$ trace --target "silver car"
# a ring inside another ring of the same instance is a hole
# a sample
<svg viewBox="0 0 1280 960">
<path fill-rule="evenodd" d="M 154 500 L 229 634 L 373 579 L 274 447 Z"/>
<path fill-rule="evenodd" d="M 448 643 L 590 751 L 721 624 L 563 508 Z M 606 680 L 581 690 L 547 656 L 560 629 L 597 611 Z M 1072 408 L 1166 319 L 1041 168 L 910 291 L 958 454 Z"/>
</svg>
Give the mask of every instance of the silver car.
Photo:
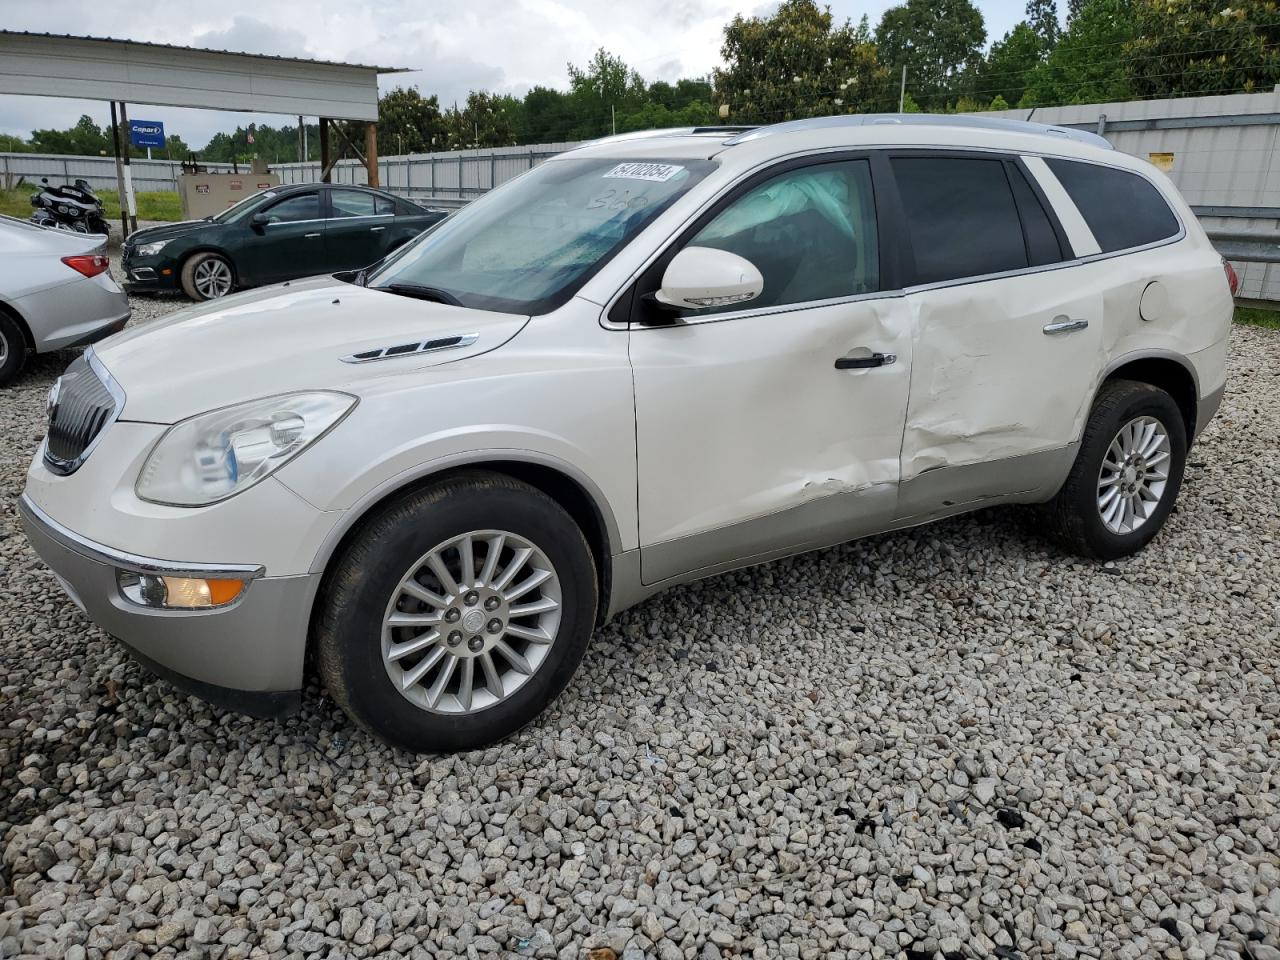
<svg viewBox="0 0 1280 960">
<path fill-rule="evenodd" d="M 0 216 L 0 387 L 12 381 L 21 370 L 28 355 L 88 345 L 122 329 L 131 314 L 127 297 L 112 277 L 103 237 L 46 228 L 7 216 Z"/>
</svg>

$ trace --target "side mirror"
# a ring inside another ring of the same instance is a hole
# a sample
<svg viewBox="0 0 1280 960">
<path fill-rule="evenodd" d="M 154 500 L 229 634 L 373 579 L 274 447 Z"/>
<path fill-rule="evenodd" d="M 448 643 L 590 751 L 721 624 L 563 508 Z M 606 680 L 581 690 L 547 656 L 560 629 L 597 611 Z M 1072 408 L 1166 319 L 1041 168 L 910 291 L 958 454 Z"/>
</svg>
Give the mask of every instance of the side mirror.
<svg viewBox="0 0 1280 960">
<path fill-rule="evenodd" d="M 683 249 L 669 263 L 664 273 L 660 290 L 655 293 L 656 301 L 667 306 L 684 309 L 700 309 L 747 302 L 761 295 L 764 286 L 763 277 L 754 265 L 742 257 L 724 250 L 707 247 L 690 246 Z"/>
<path fill-rule="evenodd" d="M 268 213 L 263 212 L 253 213 L 250 222 L 253 227 L 263 227 L 273 221 Z"/>
</svg>

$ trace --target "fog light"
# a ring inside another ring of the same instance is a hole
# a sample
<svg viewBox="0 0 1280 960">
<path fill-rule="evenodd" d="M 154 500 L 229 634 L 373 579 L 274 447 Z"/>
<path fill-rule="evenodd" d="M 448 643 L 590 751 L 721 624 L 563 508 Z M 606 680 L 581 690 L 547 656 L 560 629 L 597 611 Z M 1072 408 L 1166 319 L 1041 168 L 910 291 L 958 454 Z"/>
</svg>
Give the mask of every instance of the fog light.
<svg viewBox="0 0 1280 960">
<path fill-rule="evenodd" d="M 179 577 L 136 573 L 119 569 L 117 577 L 121 591 L 127 599 L 144 606 L 165 609 L 188 609 L 216 607 L 232 602 L 244 591 L 247 582 L 239 579 L 211 579 Z"/>
</svg>

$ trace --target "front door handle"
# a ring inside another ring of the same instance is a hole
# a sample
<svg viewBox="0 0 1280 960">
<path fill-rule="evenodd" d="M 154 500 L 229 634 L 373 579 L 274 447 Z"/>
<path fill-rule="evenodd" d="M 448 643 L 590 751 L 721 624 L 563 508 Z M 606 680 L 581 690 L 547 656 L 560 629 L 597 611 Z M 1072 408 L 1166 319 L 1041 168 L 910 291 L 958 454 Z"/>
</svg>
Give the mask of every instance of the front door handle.
<svg viewBox="0 0 1280 960">
<path fill-rule="evenodd" d="M 897 358 L 895 354 L 888 354 L 876 352 L 868 356 L 855 357 L 845 356 L 837 359 L 834 365 L 836 369 L 860 369 L 884 366 L 895 363 Z"/>
<path fill-rule="evenodd" d="M 305 239 L 319 238 L 321 235 L 321 233 L 317 232 L 309 233 L 303 235 Z"/>
<path fill-rule="evenodd" d="M 379 232 L 385 230 L 385 226 L 375 226 L 370 228 L 370 232 Z"/>
<path fill-rule="evenodd" d="M 1089 324 L 1087 319 L 1081 319 L 1071 318 L 1065 315 L 1060 315 L 1051 322 L 1043 326 L 1043 332 L 1047 335 L 1055 335 L 1087 328 Z"/>
</svg>

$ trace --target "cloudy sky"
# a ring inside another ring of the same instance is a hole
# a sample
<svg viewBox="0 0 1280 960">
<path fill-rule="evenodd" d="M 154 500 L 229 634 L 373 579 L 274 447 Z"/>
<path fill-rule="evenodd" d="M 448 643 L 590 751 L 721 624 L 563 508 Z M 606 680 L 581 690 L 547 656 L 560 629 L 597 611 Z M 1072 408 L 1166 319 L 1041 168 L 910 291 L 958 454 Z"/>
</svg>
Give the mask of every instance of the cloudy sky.
<svg viewBox="0 0 1280 960">
<path fill-rule="evenodd" d="M 0 0 L 4 29 L 111 37 L 221 49 L 414 68 L 414 73 L 383 78 L 384 89 L 409 83 L 449 104 L 480 88 L 522 95 L 531 85 L 566 86 L 566 62 L 584 63 L 599 46 L 619 55 L 649 80 L 705 75 L 718 63 L 723 26 L 736 14 L 768 13 L 775 5 L 763 0 L 631 0 L 622 4 L 589 0 L 306 0 L 220 0 L 198 3 L 105 3 L 100 0 Z M 87 112 L 104 125 L 109 116 L 107 103 L 0 95 L 0 132 L 26 136 L 34 127 L 66 128 Z M 187 143 L 201 147 L 214 132 L 250 122 L 281 123 L 278 117 L 139 106 L 130 109 L 131 118 L 164 121 L 168 133 L 180 134 Z M 1024 0 L 975 0 L 986 20 L 989 39 L 997 39 L 1023 16 Z M 893 0 L 830 0 L 836 18 L 869 16 L 873 26 Z"/>
</svg>

